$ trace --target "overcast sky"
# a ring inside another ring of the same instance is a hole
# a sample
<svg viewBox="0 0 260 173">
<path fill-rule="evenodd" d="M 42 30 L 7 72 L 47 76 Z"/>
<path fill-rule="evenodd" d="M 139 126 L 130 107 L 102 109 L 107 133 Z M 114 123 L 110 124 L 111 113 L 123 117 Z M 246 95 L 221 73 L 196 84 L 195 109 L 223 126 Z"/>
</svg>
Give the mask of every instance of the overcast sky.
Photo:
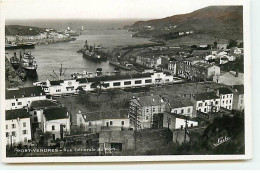
<svg viewBox="0 0 260 173">
<path fill-rule="evenodd" d="M 239 0 L 171 0 L 4 0 L 5 16 L 6 19 L 39 19 L 62 18 L 96 19 L 117 19 L 115 18 L 124 19 L 149 18 L 160 18 L 170 16 L 177 14 L 181 14 L 191 12 L 198 9 L 208 6 L 213 5 L 227 5 L 234 4 L 234 2 L 238 3 Z"/>
</svg>

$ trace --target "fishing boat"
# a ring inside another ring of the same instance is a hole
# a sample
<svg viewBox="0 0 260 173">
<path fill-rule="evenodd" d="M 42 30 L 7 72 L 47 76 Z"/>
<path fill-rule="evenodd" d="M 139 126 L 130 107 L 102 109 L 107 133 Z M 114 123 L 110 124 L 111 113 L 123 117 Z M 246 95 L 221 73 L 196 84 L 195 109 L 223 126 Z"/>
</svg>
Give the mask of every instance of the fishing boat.
<svg viewBox="0 0 260 173">
<path fill-rule="evenodd" d="M 31 52 L 23 53 L 25 52 L 21 53 L 20 54 L 21 67 L 26 71 L 28 77 L 29 76 L 33 76 L 37 75 L 36 71 L 38 66 L 34 56 L 31 55 Z"/>
<path fill-rule="evenodd" d="M 16 52 L 14 52 L 14 56 L 10 58 L 10 62 L 13 68 L 16 70 L 18 69 L 20 65 L 20 61 L 18 57 L 16 56 Z"/>
<path fill-rule="evenodd" d="M 29 42 L 25 43 L 11 43 L 5 44 L 5 48 L 6 50 L 15 49 L 31 49 L 35 48 L 35 43 Z"/>
<path fill-rule="evenodd" d="M 101 48 L 95 46 L 95 43 L 94 46 L 89 46 L 87 42 L 87 41 L 86 39 L 84 47 L 81 51 L 83 52 L 83 57 L 90 60 L 97 62 L 106 61 L 107 59 L 106 55 L 98 50 Z"/>
</svg>

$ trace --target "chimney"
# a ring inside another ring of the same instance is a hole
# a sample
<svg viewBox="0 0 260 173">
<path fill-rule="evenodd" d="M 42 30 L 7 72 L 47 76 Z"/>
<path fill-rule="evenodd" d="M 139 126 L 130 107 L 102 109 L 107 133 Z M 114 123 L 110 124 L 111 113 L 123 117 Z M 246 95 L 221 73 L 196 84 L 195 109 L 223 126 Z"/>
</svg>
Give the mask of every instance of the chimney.
<svg viewBox="0 0 260 173">
<path fill-rule="evenodd" d="M 235 77 L 238 77 L 238 70 L 237 68 Z"/>
</svg>

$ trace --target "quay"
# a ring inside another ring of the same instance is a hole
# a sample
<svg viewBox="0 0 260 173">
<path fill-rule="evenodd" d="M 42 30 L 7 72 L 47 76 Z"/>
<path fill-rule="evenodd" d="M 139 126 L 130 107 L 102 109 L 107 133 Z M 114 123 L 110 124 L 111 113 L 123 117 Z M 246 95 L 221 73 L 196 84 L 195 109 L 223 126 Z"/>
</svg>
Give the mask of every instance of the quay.
<svg viewBox="0 0 260 173">
<path fill-rule="evenodd" d="M 133 70 L 131 68 L 124 66 L 118 62 L 110 61 L 109 60 L 109 64 L 110 64 L 114 66 L 118 67 L 125 70 L 129 71 Z"/>
</svg>

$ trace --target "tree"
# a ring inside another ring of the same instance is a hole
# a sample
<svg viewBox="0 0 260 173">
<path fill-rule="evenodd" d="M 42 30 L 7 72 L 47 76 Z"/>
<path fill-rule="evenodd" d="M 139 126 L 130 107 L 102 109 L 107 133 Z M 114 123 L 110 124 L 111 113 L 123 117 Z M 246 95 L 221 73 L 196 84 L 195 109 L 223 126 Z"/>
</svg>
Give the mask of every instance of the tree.
<svg viewBox="0 0 260 173">
<path fill-rule="evenodd" d="M 229 43 L 228 48 L 237 47 L 237 41 L 235 40 L 230 40 Z"/>
<path fill-rule="evenodd" d="M 79 90 L 79 92 L 77 93 L 79 93 L 76 99 L 77 102 L 83 104 L 88 104 L 90 99 L 90 98 L 89 94 L 85 91 L 83 90 Z"/>
<path fill-rule="evenodd" d="M 117 89 L 110 89 L 108 90 L 107 91 L 107 95 L 111 98 L 109 99 L 113 100 L 119 92 Z"/>
<path fill-rule="evenodd" d="M 218 44 L 216 40 L 213 44 L 215 49 L 216 49 Z"/>
<path fill-rule="evenodd" d="M 45 145 L 46 146 L 48 146 L 48 143 L 52 136 L 52 133 L 50 132 L 46 132 L 43 134 Z"/>
</svg>

